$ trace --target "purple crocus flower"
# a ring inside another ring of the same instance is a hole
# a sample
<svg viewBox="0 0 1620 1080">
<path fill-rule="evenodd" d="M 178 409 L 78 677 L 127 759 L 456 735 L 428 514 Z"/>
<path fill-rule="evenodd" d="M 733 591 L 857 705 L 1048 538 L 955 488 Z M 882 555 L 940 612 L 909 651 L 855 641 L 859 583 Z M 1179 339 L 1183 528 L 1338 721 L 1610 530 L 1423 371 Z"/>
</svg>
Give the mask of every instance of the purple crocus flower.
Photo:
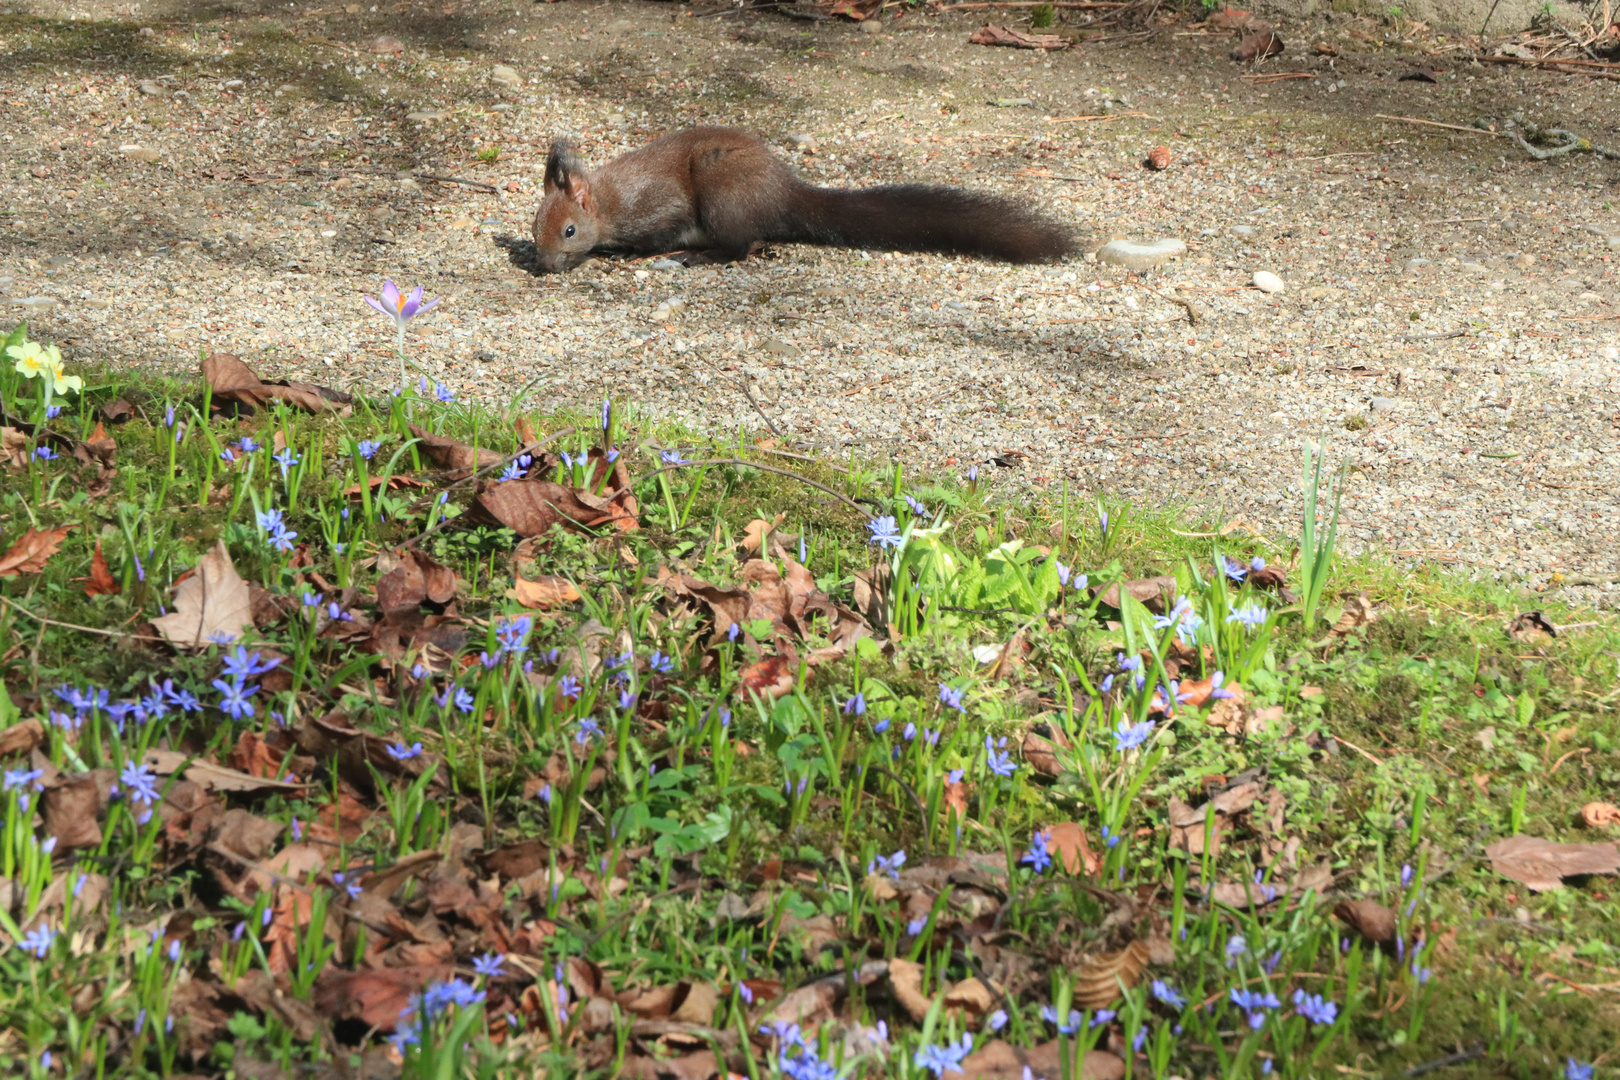
<svg viewBox="0 0 1620 1080">
<path fill-rule="evenodd" d="M 397 345 L 400 356 L 401 385 L 405 383 L 405 371 L 403 346 L 406 326 L 411 319 L 434 308 L 439 302 L 438 298 L 422 303 L 423 290 L 421 286 L 414 288 L 409 295 L 403 294 L 391 280 L 385 280 L 381 300 L 363 295 L 364 300 L 376 310 L 395 321 L 397 332 Z"/>
</svg>

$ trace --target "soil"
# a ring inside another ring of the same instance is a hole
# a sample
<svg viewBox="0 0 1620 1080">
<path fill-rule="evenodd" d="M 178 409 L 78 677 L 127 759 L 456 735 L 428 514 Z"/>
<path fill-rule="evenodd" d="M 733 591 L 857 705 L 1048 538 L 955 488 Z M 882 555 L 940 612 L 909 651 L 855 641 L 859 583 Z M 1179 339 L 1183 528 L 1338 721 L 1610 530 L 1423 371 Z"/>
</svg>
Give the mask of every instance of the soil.
<svg viewBox="0 0 1620 1080">
<path fill-rule="evenodd" d="M 1435 561 L 1608 605 L 1620 601 L 1620 285 L 1620 162 L 1585 152 L 1537 163 L 1502 134 L 1512 114 L 1620 149 L 1616 86 L 1605 78 L 1470 60 L 1474 43 L 1399 18 L 1330 13 L 1277 25 L 1286 51 L 1252 67 L 1227 59 L 1235 37 L 1167 11 L 1146 27 L 1099 22 L 1109 10 L 1074 11 L 1047 32 L 1091 37 L 1057 53 L 968 44 L 985 20 L 1030 33 L 1027 8 L 892 16 L 875 35 L 853 22 L 650 2 L 123 5 L 32 3 L 0 16 L 0 327 L 22 317 L 75 361 L 149 372 L 194 371 L 200 350 L 234 351 L 266 376 L 385 386 L 397 378 L 392 327 L 360 302 L 388 277 L 445 299 L 408 337 L 411 360 L 466 399 L 549 409 L 618 398 L 646 417 L 786 437 L 799 446 L 961 471 L 976 463 L 1011 495 L 1187 503 L 1214 524 L 1283 540 L 1297 531 L 1301 448 L 1314 439 L 1351 468 L 1344 509 L 1347 546 L 1414 563 Z M 925 180 L 998 190 L 1066 218 L 1095 246 L 1113 235 L 1186 241 L 1186 255 L 1139 276 L 1085 257 L 1049 267 L 1008 267 L 944 257 L 778 247 L 739 265 L 682 269 L 660 260 L 595 260 L 565 276 L 535 274 L 527 235 L 550 139 L 567 134 L 593 162 L 698 122 L 755 131 L 820 184 Z M 1279 277 L 1283 292 L 1254 288 L 1257 270 Z M 1169 167 L 1143 166 L 1160 145 Z"/>
</svg>

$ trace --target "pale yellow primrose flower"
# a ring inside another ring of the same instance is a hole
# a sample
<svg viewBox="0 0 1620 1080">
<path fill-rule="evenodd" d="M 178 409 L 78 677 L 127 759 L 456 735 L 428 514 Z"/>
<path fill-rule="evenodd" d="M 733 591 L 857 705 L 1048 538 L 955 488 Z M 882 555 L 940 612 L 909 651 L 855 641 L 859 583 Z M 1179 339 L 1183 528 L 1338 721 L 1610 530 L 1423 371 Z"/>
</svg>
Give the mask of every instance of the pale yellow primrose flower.
<svg viewBox="0 0 1620 1080">
<path fill-rule="evenodd" d="M 71 390 L 78 393 L 82 387 L 82 378 L 78 376 L 70 376 L 65 374 L 65 367 L 55 346 L 50 346 L 51 356 L 49 373 L 53 381 L 53 394 L 60 396 Z"/>
<path fill-rule="evenodd" d="M 56 364 L 60 364 L 60 355 L 55 346 L 49 347 L 49 351 L 35 342 L 26 342 L 21 345 L 8 347 L 7 354 L 16 360 L 15 370 L 28 379 L 44 374 L 52 365 L 52 353 Z"/>
</svg>

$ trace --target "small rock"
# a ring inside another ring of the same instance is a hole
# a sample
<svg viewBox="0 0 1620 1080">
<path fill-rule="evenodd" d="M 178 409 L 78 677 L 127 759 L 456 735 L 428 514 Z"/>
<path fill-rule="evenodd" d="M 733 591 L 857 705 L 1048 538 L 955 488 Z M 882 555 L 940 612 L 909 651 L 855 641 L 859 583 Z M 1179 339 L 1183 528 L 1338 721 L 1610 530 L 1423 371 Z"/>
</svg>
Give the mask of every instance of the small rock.
<svg viewBox="0 0 1620 1080">
<path fill-rule="evenodd" d="M 1277 294 L 1286 290 L 1286 284 L 1282 279 L 1273 273 L 1263 270 L 1254 272 L 1252 282 L 1256 288 L 1268 294 Z"/>
<path fill-rule="evenodd" d="M 58 254 L 50 257 L 46 260 L 45 265 L 52 269 L 57 269 L 70 264 L 73 261 L 71 256 L 64 254 Z"/>
<path fill-rule="evenodd" d="M 1530 269 L 1534 264 L 1537 258 L 1532 254 L 1515 254 L 1510 257 L 1510 262 L 1515 266 L 1521 269 Z"/>
<path fill-rule="evenodd" d="M 170 92 L 160 84 L 152 81 L 144 81 L 138 84 L 138 93 L 148 96 L 162 98 L 166 98 L 170 96 Z"/>
<path fill-rule="evenodd" d="M 661 258 L 646 265 L 649 270 L 677 270 L 683 268 L 683 264 L 675 260 L 665 258 Z"/>
<path fill-rule="evenodd" d="M 1251 237 L 1256 235 L 1257 231 L 1253 226 L 1247 225 L 1237 225 L 1232 227 L 1230 231 L 1234 235 L 1244 237 Z"/>
<path fill-rule="evenodd" d="M 1411 274 L 1416 274 L 1432 266 L 1431 260 L 1419 257 L 1408 260 L 1404 265 L 1402 273 Z"/>
<path fill-rule="evenodd" d="M 511 67 L 504 65 L 496 65 L 492 70 L 489 77 L 491 81 L 510 88 L 520 88 L 523 84 L 522 77 Z"/>
<path fill-rule="evenodd" d="M 806 133 L 788 134 L 785 139 L 789 145 L 802 153 L 811 154 L 815 153 L 815 141 L 812 135 Z"/>
<path fill-rule="evenodd" d="M 125 156 L 135 160 L 147 162 L 157 162 L 161 156 L 158 150 L 142 147 L 135 144 L 125 144 L 120 147 L 120 152 Z"/>
<path fill-rule="evenodd" d="M 1607 236 L 1607 247 L 1620 249 L 1620 234 Z"/>
<path fill-rule="evenodd" d="M 155 36 L 155 32 L 153 28 L 149 27 L 141 27 L 138 31 L 138 35 L 144 37 L 151 37 Z"/>
<path fill-rule="evenodd" d="M 878 18 L 872 17 L 864 20 L 859 24 L 859 30 L 864 33 L 875 36 L 881 34 L 884 28 L 882 23 Z"/>
<path fill-rule="evenodd" d="M 791 358 L 803 356 L 803 350 L 796 346 L 773 337 L 765 341 L 761 347 L 764 351 L 772 355 Z"/>
<path fill-rule="evenodd" d="M 1373 413 L 1385 413 L 1393 411 L 1397 408 L 1398 402 L 1394 399 L 1386 397 L 1376 396 L 1370 398 L 1369 403 L 1369 407 Z"/>
<path fill-rule="evenodd" d="M 55 298 L 40 296 L 33 296 L 12 301 L 17 305 L 32 311 L 43 311 L 57 306 L 61 301 Z"/>
<path fill-rule="evenodd" d="M 1024 97 L 1011 97 L 1009 98 L 999 98 L 987 99 L 987 104 L 997 107 L 1005 108 L 1016 107 L 1027 107 L 1033 104 L 1032 98 Z"/>
<path fill-rule="evenodd" d="M 381 54 L 399 54 L 405 51 L 405 44 L 395 37 L 388 35 L 380 35 L 371 41 L 366 48 L 369 52 Z"/>
<path fill-rule="evenodd" d="M 435 121 L 444 118 L 446 113 L 442 111 L 414 111 L 407 114 L 406 119 L 411 122 L 426 123 Z"/>
<path fill-rule="evenodd" d="M 1461 262 L 1460 267 L 1463 271 L 1470 273 L 1489 273 L 1489 268 L 1485 264 L 1477 261 L 1469 260 L 1465 260 Z"/>
<path fill-rule="evenodd" d="M 220 88 L 226 90 L 240 89 L 245 85 L 244 81 L 240 79 L 229 79 L 220 84 Z"/>
<path fill-rule="evenodd" d="M 1168 238 L 1149 242 L 1141 242 L 1123 239 L 1111 240 L 1098 249 L 1095 255 L 1097 261 L 1118 266 L 1129 271 L 1138 271 L 1156 268 L 1171 259 L 1186 253 L 1186 243 L 1178 239 Z"/>
<path fill-rule="evenodd" d="M 1572 278 L 1558 280 L 1557 284 L 1561 287 L 1567 289 L 1585 289 L 1586 285 L 1583 280 Z"/>
</svg>

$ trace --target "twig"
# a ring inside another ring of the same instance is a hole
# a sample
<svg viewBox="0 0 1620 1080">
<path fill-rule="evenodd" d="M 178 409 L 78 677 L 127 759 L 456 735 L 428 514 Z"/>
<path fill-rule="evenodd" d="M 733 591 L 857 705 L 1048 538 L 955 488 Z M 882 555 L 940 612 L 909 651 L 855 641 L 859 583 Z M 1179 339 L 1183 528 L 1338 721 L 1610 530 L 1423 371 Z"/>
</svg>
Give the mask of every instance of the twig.
<svg viewBox="0 0 1620 1080">
<path fill-rule="evenodd" d="M 1440 332 L 1402 336 L 1400 340 L 1410 342 L 1453 339 L 1466 336 L 1467 330 L 1459 330 L 1451 332 Z"/>
<path fill-rule="evenodd" d="M 1366 750 L 1355 744 L 1337 735 L 1331 736 L 1339 743 L 1357 752 L 1378 766 L 1382 766 L 1384 762 Z"/>
<path fill-rule="evenodd" d="M 1191 301 L 1168 296 L 1138 281 L 1131 281 L 1130 284 L 1147 291 L 1170 303 L 1178 305 L 1184 309 L 1188 317 L 1190 325 L 1198 325 L 1198 316 L 1194 306 Z"/>
<path fill-rule="evenodd" d="M 799 480 L 834 497 L 864 516 L 867 512 L 859 503 L 822 484 L 793 472 L 756 462 L 748 461 L 737 458 L 726 458 L 689 462 L 678 465 L 672 465 L 635 478 L 631 483 L 631 488 L 665 473 L 687 468 L 694 468 L 718 465 L 734 465 L 754 468 Z"/>
<path fill-rule="evenodd" d="M 1485 1056 L 1485 1048 L 1483 1043 L 1475 1043 L 1466 1051 L 1455 1053 L 1408 1068 L 1403 1075 L 1409 1078 L 1419 1076 L 1438 1069 L 1479 1059 Z"/>
<path fill-rule="evenodd" d="M 488 192 L 498 194 L 498 189 L 495 185 L 484 182 L 417 172 L 412 172 L 411 176 L 416 179 L 433 181 L 441 183 L 468 186 L 484 190 Z"/>
<path fill-rule="evenodd" d="M 1506 133 L 1410 117 L 1375 114 L 1376 118 L 1446 129 L 1501 138 L 1509 137 Z"/>
<path fill-rule="evenodd" d="M 108 637 L 163 642 L 167 640 L 161 637 L 91 627 L 55 620 L 36 614 L 7 597 L 0 596 L 0 602 L 44 626 L 55 626 Z"/>
<path fill-rule="evenodd" d="M 772 432 L 780 438 L 786 439 L 787 437 L 774 423 L 764 411 L 751 392 L 749 377 L 746 372 L 741 374 L 739 381 L 746 397 L 750 404 L 765 422 Z"/>
<path fill-rule="evenodd" d="M 994 2 L 972 2 L 939 6 L 933 10 L 942 12 L 956 10 L 963 11 L 1008 8 L 1020 8 L 1041 6 L 1044 0 L 994 0 Z M 1085 3 L 1074 0 L 1058 0 L 1049 5 L 1055 9 L 1068 9 L 1073 10 L 1122 8 L 1132 6 L 1133 0 L 1089 0 Z"/>
<path fill-rule="evenodd" d="M 1090 115 L 1082 115 L 1064 118 L 1044 117 L 1045 122 L 1055 124 L 1086 121 L 1108 122 L 1117 119 L 1129 117 L 1144 118 L 1160 122 L 1162 118 L 1141 112 L 1132 111 L 1117 113 Z"/>
</svg>

